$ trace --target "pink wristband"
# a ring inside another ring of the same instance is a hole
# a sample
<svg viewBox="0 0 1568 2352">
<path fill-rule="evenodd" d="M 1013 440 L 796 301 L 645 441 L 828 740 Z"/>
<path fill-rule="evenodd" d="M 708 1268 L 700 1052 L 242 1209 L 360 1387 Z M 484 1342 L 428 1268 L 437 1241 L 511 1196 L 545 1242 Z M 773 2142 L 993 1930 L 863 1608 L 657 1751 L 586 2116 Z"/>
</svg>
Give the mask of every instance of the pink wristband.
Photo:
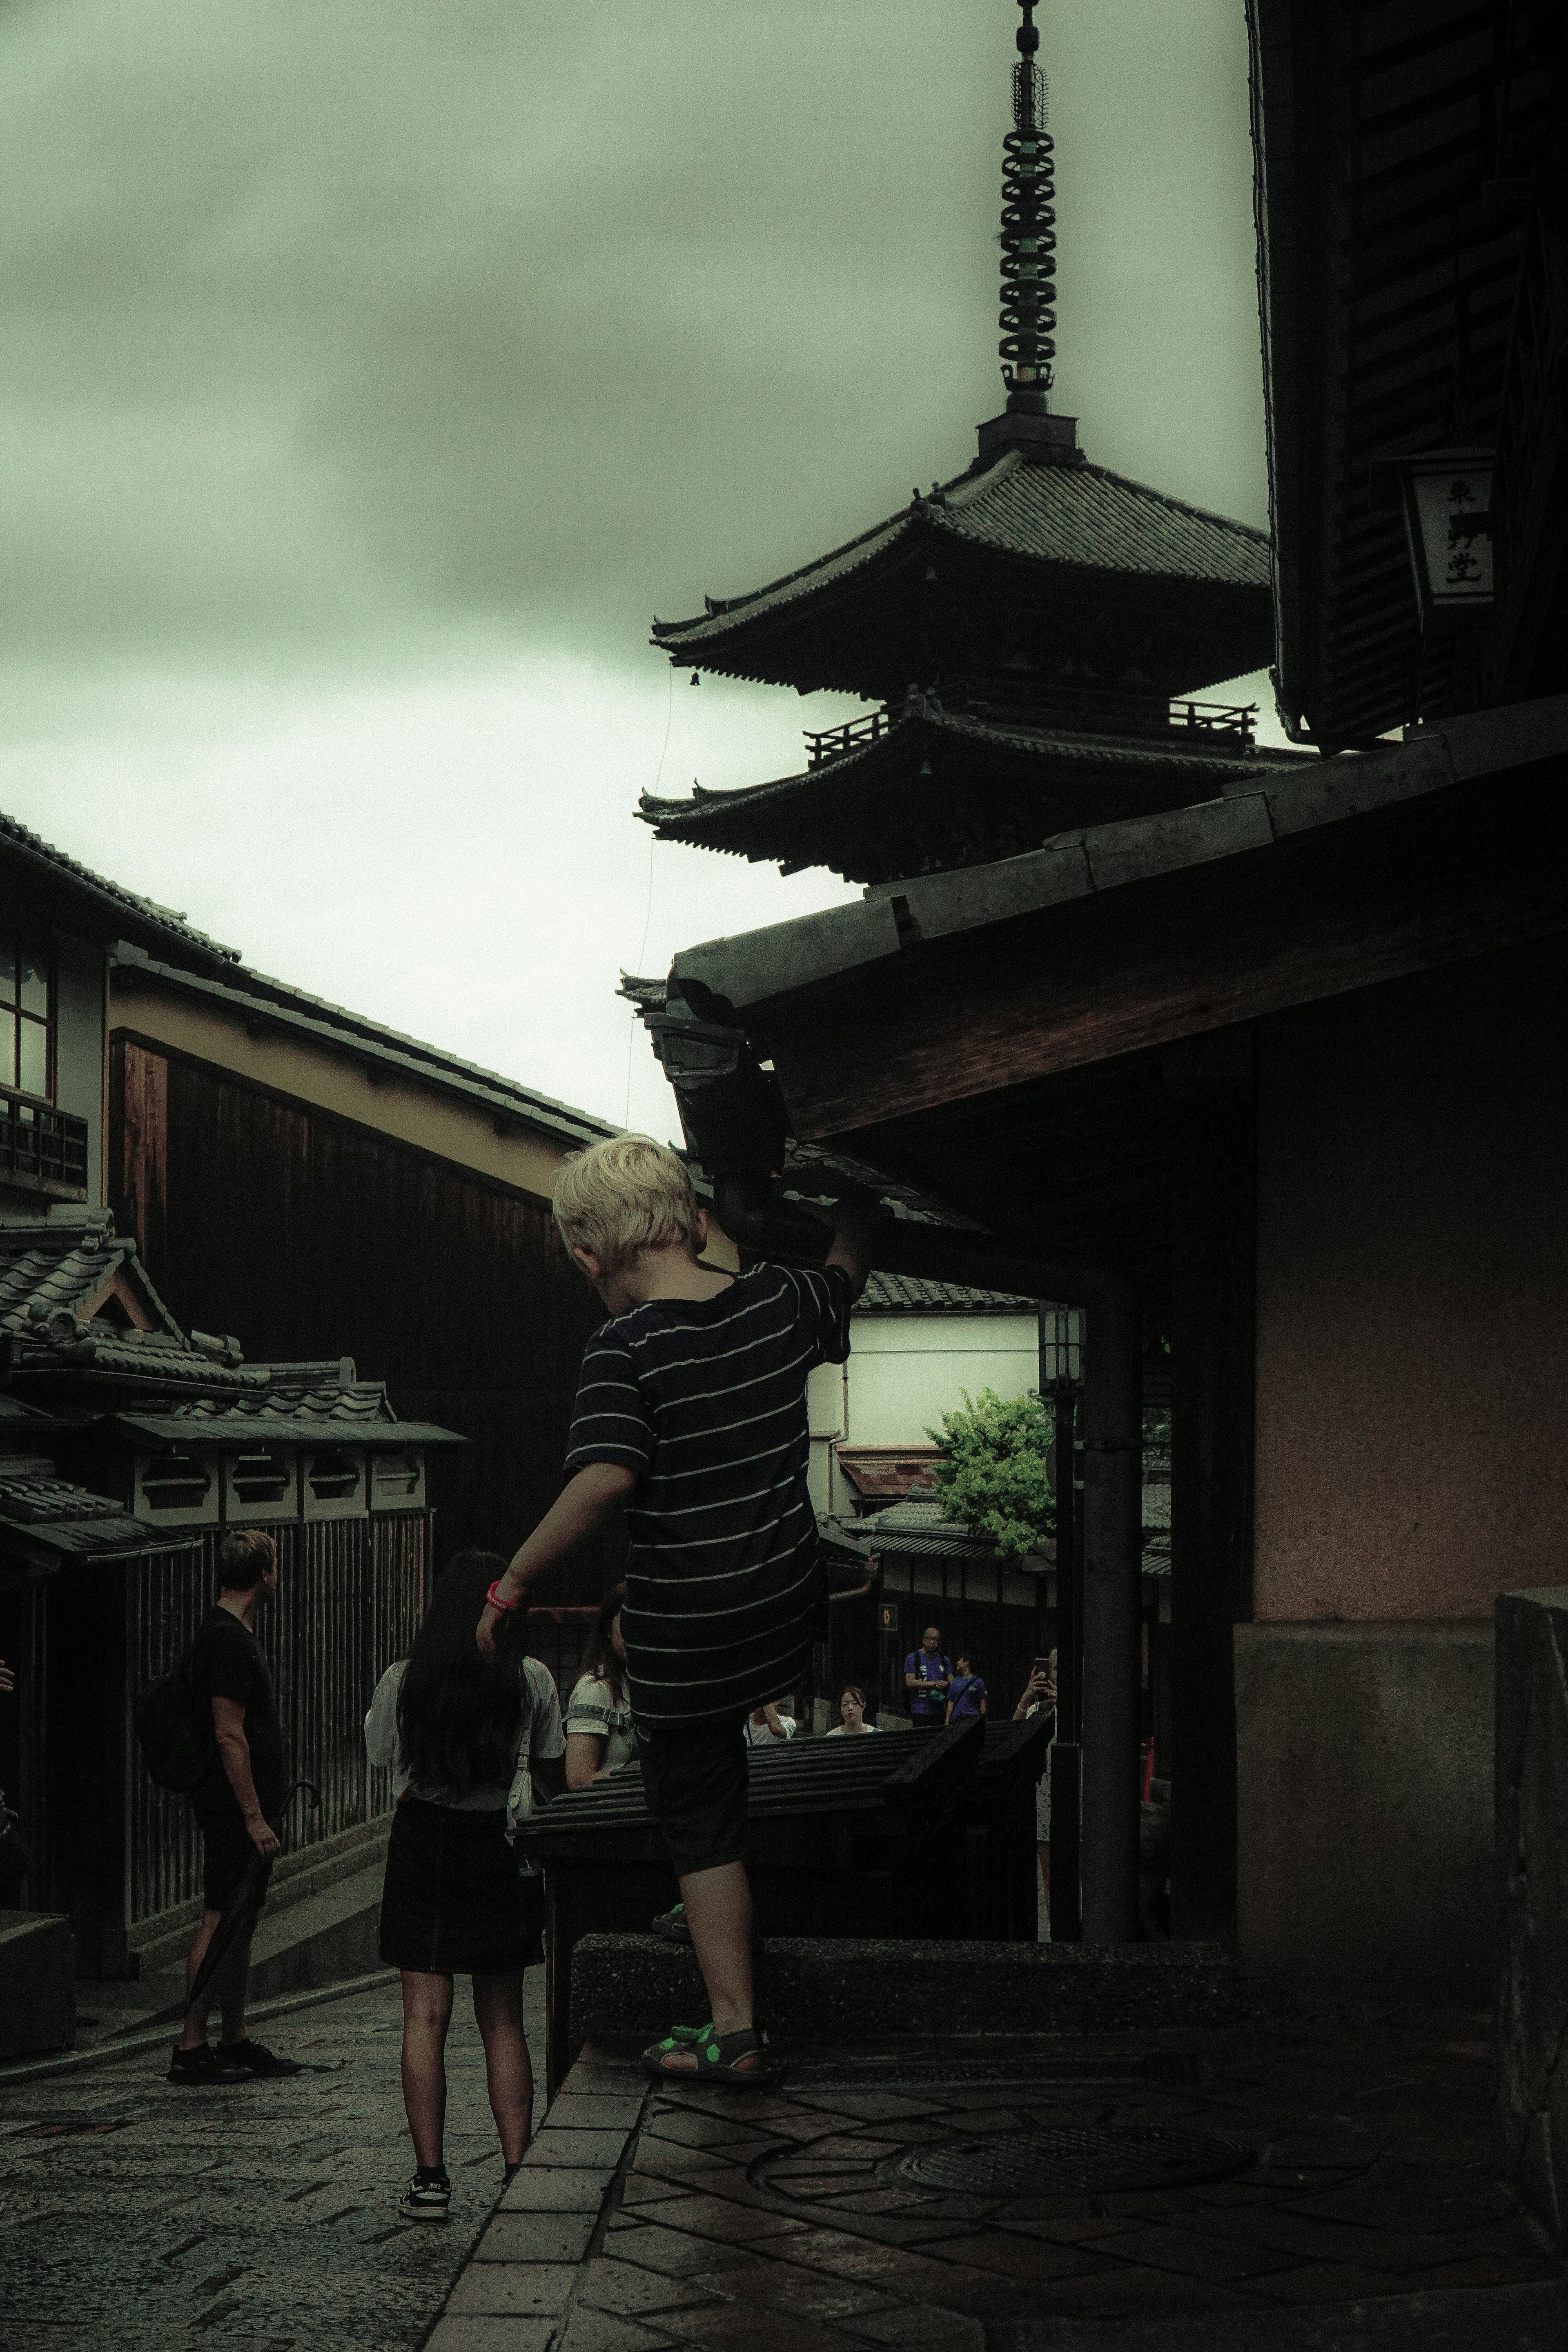
<svg viewBox="0 0 1568 2352">
<path fill-rule="evenodd" d="M 500 1597 L 500 1580 L 491 1583 L 486 1597 L 488 1605 L 500 1612 L 509 1612 L 523 1606 L 522 1597 L 511 1601 Z"/>
</svg>

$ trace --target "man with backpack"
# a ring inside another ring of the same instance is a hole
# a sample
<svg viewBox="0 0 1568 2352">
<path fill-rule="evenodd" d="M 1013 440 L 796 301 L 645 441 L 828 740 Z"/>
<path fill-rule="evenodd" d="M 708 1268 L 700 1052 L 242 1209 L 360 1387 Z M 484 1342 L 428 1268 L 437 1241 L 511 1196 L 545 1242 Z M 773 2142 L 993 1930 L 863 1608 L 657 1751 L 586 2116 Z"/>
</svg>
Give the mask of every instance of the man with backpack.
<svg viewBox="0 0 1568 2352">
<path fill-rule="evenodd" d="M 193 1983 L 223 1911 L 237 1891 L 253 1855 L 261 1855 L 268 1874 L 280 1845 L 281 1817 L 289 1780 L 288 1754 L 270 1669 L 253 1632 L 258 1610 L 277 1592 L 278 1567 L 275 1541 L 266 1531 L 247 1528 L 226 1536 L 218 1553 L 220 1596 L 199 1630 L 184 1673 L 192 1697 L 194 1723 L 206 1743 L 201 1771 L 188 1790 L 204 1844 L 203 1919 L 187 1963 L 187 1983 Z M 246 2032 L 245 2006 L 253 1918 L 218 1967 L 212 1987 L 220 2002 L 222 2036 L 215 2050 L 205 2040 L 210 1998 L 186 2015 L 183 2040 L 174 2052 L 167 2079 L 175 2084 L 201 2084 L 297 2074 L 300 2067 L 253 2041 Z M 265 1900 L 265 1875 L 256 1908 Z"/>
</svg>

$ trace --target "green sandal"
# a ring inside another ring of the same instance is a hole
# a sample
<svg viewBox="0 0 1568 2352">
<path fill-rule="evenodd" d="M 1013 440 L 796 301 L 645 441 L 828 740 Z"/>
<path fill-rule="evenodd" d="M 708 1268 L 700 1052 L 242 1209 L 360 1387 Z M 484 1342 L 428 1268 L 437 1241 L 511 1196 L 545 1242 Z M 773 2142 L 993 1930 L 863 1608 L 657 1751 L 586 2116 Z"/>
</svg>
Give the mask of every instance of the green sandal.
<svg viewBox="0 0 1568 2352">
<path fill-rule="evenodd" d="M 700 2028 L 674 2027 L 667 2038 L 646 2050 L 641 2057 L 645 2072 L 652 2078 L 676 2084 L 721 2083 L 741 2090 L 775 2087 L 784 2078 L 785 2070 L 765 2063 L 748 2069 L 738 2067 L 736 2060 L 769 2050 L 767 2027 L 760 2021 L 725 2036 L 717 2035 L 711 2021 Z M 665 2062 L 671 2053 L 689 2052 L 698 2059 L 696 2067 L 673 2068 Z"/>
</svg>

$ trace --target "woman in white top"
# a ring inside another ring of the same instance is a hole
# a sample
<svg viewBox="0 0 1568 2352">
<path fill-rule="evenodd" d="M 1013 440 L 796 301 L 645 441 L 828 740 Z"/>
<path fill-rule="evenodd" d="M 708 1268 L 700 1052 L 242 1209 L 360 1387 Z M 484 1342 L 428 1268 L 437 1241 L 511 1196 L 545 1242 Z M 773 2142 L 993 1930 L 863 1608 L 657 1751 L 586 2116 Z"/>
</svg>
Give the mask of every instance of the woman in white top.
<svg viewBox="0 0 1568 2352">
<path fill-rule="evenodd" d="M 636 1754 L 625 1675 L 625 1649 L 620 1622 L 626 1588 L 624 1582 L 614 1587 L 603 1601 L 565 1712 L 565 1777 L 567 1788 L 576 1790 L 623 1768 Z"/>
<path fill-rule="evenodd" d="M 777 1706 L 771 1702 L 752 1711 L 744 1727 L 744 1739 L 747 1747 L 763 1748 L 786 1743 L 795 1736 L 797 1726 L 795 1717 L 781 1713 Z"/>
<path fill-rule="evenodd" d="M 858 1685 L 848 1685 L 843 1692 L 840 1704 L 842 1721 L 826 1735 L 829 1738 L 880 1732 L 880 1727 L 866 1719 L 867 1703 L 865 1694 Z"/>
<path fill-rule="evenodd" d="M 397 2210 L 406 2221 L 446 2219 L 451 2190 L 442 2158 L 446 2090 L 444 2051 L 457 1973 L 471 1975 L 474 2014 L 484 2043 L 488 2089 L 508 2173 L 521 2162 L 531 2135 L 533 2075 L 521 2016 L 521 1971 L 542 1960 L 542 1899 L 537 1880 L 521 1877 L 509 1831 L 532 1809 L 534 1780 L 549 1783 L 548 1765 L 563 1752 L 558 1698 L 548 1670 L 524 1654 L 526 1615 L 517 1612 L 501 1620 L 493 1657 L 480 1655 L 472 1633 L 489 1588 L 505 1569 L 500 1556 L 468 1550 L 450 1560 L 435 1589 L 410 1657 L 386 1669 L 364 1721 L 370 1762 L 391 1769 L 395 1803 L 380 1917 L 380 1956 L 401 1971 L 404 2006 L 403 2085 L 417 2169 Z"/>
</svg>

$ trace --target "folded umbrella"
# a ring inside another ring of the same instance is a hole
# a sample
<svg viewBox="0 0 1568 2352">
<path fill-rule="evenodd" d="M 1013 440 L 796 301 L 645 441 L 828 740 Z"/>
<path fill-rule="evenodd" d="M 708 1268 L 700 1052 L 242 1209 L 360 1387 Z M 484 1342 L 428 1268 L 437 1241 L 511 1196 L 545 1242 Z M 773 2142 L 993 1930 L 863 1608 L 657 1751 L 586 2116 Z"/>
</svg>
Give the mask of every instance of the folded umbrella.
<svg viewBox="0 0 1568 2352">
<path fill-rule="evenodd" d="M 186 2016 L 196 2007 L 237 1939 L 253 1925 L 270 1875 L 274 1856 L 264 1856 L 253 1847 L 237 1885 L 221 1913 L 187 1997 Z M 284 1814 L 296 1793 L 305 1791 L 312 1811 L 320 1806 L 321 1793 L 316 1785 L 301 1779 L 289 1785 L 281 1810 Z"/>
</svg>

